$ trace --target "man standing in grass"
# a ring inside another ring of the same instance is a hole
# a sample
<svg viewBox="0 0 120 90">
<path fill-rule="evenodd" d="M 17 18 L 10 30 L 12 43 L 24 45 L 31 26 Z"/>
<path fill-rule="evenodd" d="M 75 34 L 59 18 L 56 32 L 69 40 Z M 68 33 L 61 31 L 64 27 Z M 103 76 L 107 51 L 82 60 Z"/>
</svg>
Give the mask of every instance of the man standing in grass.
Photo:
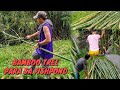
<svg viewBox="0 0 120 90">
<path fill-rule="evenodd" d="M 87 55 L 84 56 L 86 57 L 80 58 L 77 62 L 77 63 L 76 67 L 77 71 L 76 75 L 77 79 L 80 79 L 80 74 L 79 74 L 83 69 L 88 80 L 89 77 L 87 69 L 87 61 L 90 57 L 91 56 L 87 54 Z"/>
<path fill-rule="evenodd" d="M 39 27 L 37 32 L 31 35 L 27 35 L 26 38 L 29 39 L 30 39 L 36 36 L 39 36 L 39 40 L 37 44 L 35 45 L 36 49 L 32 56 L 34 60 L 35 59 L 39 59 L 41 58 L 44 59 L 42 60 L 47 59 L 47 60 L 53 58 L 53 54 L 51 54 L 39 49 L 39 48 L 43 48 L 51 52 L 53 52 L 53 48 L 52 35 L 52 31 L 53 27 L 52 29 L 53 25 L 52 23 L 48 18 L 47 20 L 47 16 L 46 12 L 42 11 L 40 11 L 32 18 L 36 20 L 39 25 Z M 34 71 L 35 67 L 36 66 L 32 67 Z"/>
<path fill-rule="evenodd" d="M 90 56 L 99 55 L 99 39 L 103 37 L 105 33 L 105 30 L 102 30 L 102 34 L 101 35 L 97 34 L 97 30 L 92 30 L 92 34 L 87 37 L 87 41 L 89 44 L 89 53 L 88 53 Z"/>
</svg>

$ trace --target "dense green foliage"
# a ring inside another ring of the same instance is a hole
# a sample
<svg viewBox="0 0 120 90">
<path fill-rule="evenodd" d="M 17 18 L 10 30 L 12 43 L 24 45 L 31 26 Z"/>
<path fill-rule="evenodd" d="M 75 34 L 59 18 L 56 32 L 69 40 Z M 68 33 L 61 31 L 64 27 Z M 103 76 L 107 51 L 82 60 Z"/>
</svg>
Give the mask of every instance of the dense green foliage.
<svg viewBox="0 0 120 90">
<path fill-rule="evenodd" d="M 91 13 L 91 14 L 86 16 L 82 18 L 80 18 L 80 21 L 76 22 L 76 21 L 71 24 L 72 31 L 77 32 L 77 34 L 71 34 L 74 35 L 73 44 L 72 54 L 71 55 L 74 62 L 75 63 L 71 65 L 75 68 L 75 64 L 79 58 L 83 57 L 88 51 L 88 43 L 86 43 L 87 36 L 91 34 L 91 32 L 90 31 L 94 29 L 98 30 L 98 33 L 101 34 L 101 30 L 105 30 L 105 35 L 100 41 L 100 47 L 101 55 L 103 52 L 103 45 L 107 47 L 105 48 L 108 48 L 110 43 L 113 48 L 111 53 L 114 55 L 115 54 L 120 54 L 120 37 L 119 39 L 120 31 L 120 25 L 119 27 L 120 19 L 120 12 L 112 11 L 98 11 L 100 12 Z M 119 79 L 120 77 L 120 71 L 117 66 L 118 65 L 115 64 L 107 58 L 103 56 L 96 56 L 92 58 L 91 57 L 88 61 L 88 65 L 87 68 L 88 68 L 90 79 Z M 82 78 L 84 77 L 85 78 L 84 72 L 81 72 Z M 120 61 L 116 61 L 118 62 L 117 64 L 120 65 Z M 113 61 L 115 62 L 114 59 Z"/>
<path fill-rule="evenodd" d="M 8 46 L 4 48 L 0 48 L 0 78 L 5 75 L 3 73 L 5 68 L 8 67 L 14 67 L 16 66 L 12 66 L 12 61 L 15 59 L 32 59 L 32 56 L 31 56 L 35 49 L 33 46 L 23 43 L 24 44 L 21 44 L 13 46 Z M 69 51 L 72 46 L 71 41 L 69 40 L 57 40 L 53 42 L 54 48 L 54 53 L 58 54 L 65 57 L 69 59 L 70 57 Z M 70 72 L 71 74 L 71 70 L 72 71 L 70 66 L 70 62 L 58 57 L 55 56 L 53 57 L 59 60 L 59 65 L 58 67 L 62 68 L 66 67 L 68 69 L 68 73 L 65 75 L 51 75 L 51 78 L 62 78 L 67 79 L 68 77 L 68 79 L 72 78 Z M 45 79 L 45 75 L 36 75 L 38 76 L 34 75 L 32 78 L 31 75 L 23 75 L 23 77 L 29 79 L 27 78 L 36 79 Z M 4 78 L 13 78 L 17 75 L 8 75 Z M 23 68 L 26 66 L 21 67 Z M 41 67 L 40 65 L 39 67 Z"/>
<path fill-rule="evenodd" d="M 85 19 L 84 17 L 78 22 L 73 23 L 75 24 L 71 24 L 71 27 L 73 31 L 78 31 L 78 36 L 77 36 L 79 40 L 81 47 L 82 48 L 86 48 L 83 46 L 87 46 L 84 44 L 86 44 L 85 42 L 87 38 L 88 35 L 92 33 L 90 31 L 94 29 L 96 29 L 97 30 L 99 34 L 101 34 L 101 30 L 105 30 L 106 34 L 105 35 L 101 40 L 100 45 L 101 50 L 102 48 L 102 46 L 105 45 L 107 47 L 109 47 L 109 43 L 113 44 L 111 45 L 114 46 L 114 54 L 117 53 L 115 54 L 120 54 L 119 51 L 120 51 L 119 47 L 120 49 L 120 24 L 119 26 L 120 20 L 120 12 L 118 11 L 119 12 L 115 11 L 100 11 L 92 13 L 89 15 L 85 16 Z"/>
<path fill-rule="evenodd" d="M 12 35 L 16 36 L 20 35 L 19 36 L 24 38 L 26 35 L 35 33 L 38 29 L 38 24 L 33 20 L 33 16 L 35 15 L 37 11 L 0 11 L 0 31 L 5 30 L 5 32 L 6 32 Z M 46 11 L 48 14 L 48 18 L 52 21 L 54 26 L 53 31 L 53 38 L 54 40 L 59 39 L 68 39 L 70 35 L 70 23 L 69 25 L 70 15 L 71 15 L 70 12 L 62 11 Z M 13 44 L 13 45 L 17 43 L 14 43 L 19 41 L 14 40 L 10 40 L 12 39 L 4 35 L 0 32 L 0 41 L 1 41 L 0 43 L 9 44 Z M 36 37 L 35 39 L 37 39 Z"/>
</svg>

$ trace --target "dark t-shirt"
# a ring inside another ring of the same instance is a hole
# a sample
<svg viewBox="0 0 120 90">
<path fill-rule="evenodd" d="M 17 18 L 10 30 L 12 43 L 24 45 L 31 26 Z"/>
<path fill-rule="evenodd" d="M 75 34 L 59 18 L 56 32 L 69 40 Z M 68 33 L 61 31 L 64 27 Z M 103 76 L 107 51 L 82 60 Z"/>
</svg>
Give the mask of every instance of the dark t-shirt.
<svg viewBox="0 0 120 90">
<path fill-rule="evenodd" d="M 85 58 L 80 58 L 77 62 L 77 68 L 78 72 L 79 72 L 86 69 L 87 67 L 87 63 Z"/>
</svg>

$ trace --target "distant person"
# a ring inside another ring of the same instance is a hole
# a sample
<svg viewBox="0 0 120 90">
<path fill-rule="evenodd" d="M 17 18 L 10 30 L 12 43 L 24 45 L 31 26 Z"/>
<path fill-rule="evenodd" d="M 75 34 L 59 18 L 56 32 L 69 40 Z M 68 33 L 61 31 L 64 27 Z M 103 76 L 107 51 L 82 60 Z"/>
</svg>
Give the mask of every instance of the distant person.
<svg viewBox="0 0 120 90">
<path fill-rule="evenodd" d="M 83 70 L 84 70 L 86 77 L 89 78 L 88 72 L 87 69 L 87 61 L 90 57 L 91 56 L 87 54 L 87 55 L 84 56 L 86 57 L 80 58 L 77 62 L 77 66 L 76 64 L 77 71 L 76 76 L 77 74 L 77 79 L 81 78 L 80 77 L 79 72 L 81 72 Z"/>
<path fill-rule="evenodd" d="M 31 35 L 27 35 L 26 38 L 29 39 L 30 39 L 36 36 L 39 36 L 39 40 L 37 44 L 35 46 L 36 50 L 35 51 L 32 55 L 33 59 L 37 59 L 36 60 L 41 58 L 44 59 L 42 60 L 47 59 L 47 60 L 53 58 L 53 54 L 51 54 L 40 49 L 38 48 L 43 48 L 51 52 L 53 52 L 53 48 L 52 35 L 53 24 L 52 24 L 51 20 L 47 19 L 47 13 L 44 11 L 41 11 L 37 12 L 37 13 L 33 18 L 39 25 L 38 31 L 35 33 Z M 34 71 L 35 67 L 35 66 L 32 67 Z"/>
<path fill-rule="evenodd" d="M 117 66 L 117 67 L 120 71 L 120 55 L 116 54 L 108 54 L 104 56 L 106 57 L 106 58 L 116 66 Z"/>
<path fill-rule="evenodd" d="M 103 37 L 105 33 L 105 30 L 102 30 L 102 34 L 101 35 L 97 34 L 97 30 L 92 30 L 91 32 L 93 33 L 87 37 L 87 41 L 89 44 L 89 53 L 88 53 L 90 56 L 99 55 L 99 39 Z"/>
<path fill-rule="evenodd" d="M 112 46 L 110 42 L 108 45 L 108 49 L 106 49 L 105 44 L 103 47 L 104 51 L 103 55 L 105 55 L 112 54 L 114 50 L 113 45 Z"/>
<path fill-rule="evenodd" d="M 117 67 L 120 71 L 120 55 L 116 54 L 114 54 L 114 48 L 112 44 L 110 43 L 109 42 L 108 48 L 107 50 L 105 46 L 103 46 L 104 51 L 103 55 L 111 62 L 116 66 L 117 66 Z"/>
</svg>

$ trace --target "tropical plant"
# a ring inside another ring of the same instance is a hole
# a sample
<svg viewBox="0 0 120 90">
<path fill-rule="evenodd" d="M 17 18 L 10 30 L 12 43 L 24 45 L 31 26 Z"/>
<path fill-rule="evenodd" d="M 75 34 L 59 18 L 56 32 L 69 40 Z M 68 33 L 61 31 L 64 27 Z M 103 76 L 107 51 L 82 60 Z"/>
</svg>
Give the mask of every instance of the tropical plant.
<svg viewBox="0 0 120 90">
<path fill-rule="evenodd" d="M 26 35 L 31 34 L 37 31 L 38 30 L 38 26 L 36 22 L 34 22 L 32 17 L 36 14 L 37 11 L 0 11 L 0 17 L 1 15 L 0 19 L 1 25 L 0 23 L 0 41 L 3 41 L 3 43 L 0 42 L 1 44 L 5 43 L 4 44 L 14 45 L 18 43 L 18 44 L 22 42 L 20 41 L 16 41 L 16 39 L 11 40 L 11 38 L 9 38 L 5 36 L 4 37 L 2 33 L 1 32 L 1 31 L 6 30 L 4 31 L 12 35 L 17 36 L 16 33 L 21 37 L 23 37 L 23 39 Z M 52 21 L 54 26 L 53 31 L 53 40 L 60 39 L 69 39 L 70 31 L 70 12 L 68 11 L 69 12 L 63 11 L 46 11 L 48 14 L 48 18 Z M 38 39 L 38 37 L 35 38 L 31 40 L 34 41 L 34 39 Z"/>
<path fill-rule="evenodd" d="M 71 24 L 71 28 L 74 32 L 75 30 L 79 32 L 78 41 L 79 39 L 79 44 L 80 48 L 86 48 L 87 44 L 86 46 L 86 42 L 87 36 L 92 32 L 89 32 L 93 29 L 95 29 L 99 32 L 97 33 L 101 33 L 102 30 L 105 30 L 105 34 L 103 38 L 101 40 L 100 44 L 100 48 L 102 51 L 102 47 L 104 44 L 107 48 L 108 47 L 110 42 L 114 48 L 114 54 L 120 54 L 119 50 L 120 52 L 120 12 L 118 11 L 99 11 L 97 12 L 96 12 L 84 17 L 85 18 L 80 19 L 80 21 L 78 22 L 74 22 L 76 23 Z"/>
<path fill-rule="evenodd" d="M 71 24 L 71 28 L 74 32 L 75 30 L 79 32 L 79 36 L 73 36 L 77 39 L 72 42 L 75 44 L 75 45 L 72 51 L 73 52 L 72 57 L 75 60 L 73 61 L 78 60 L 78 56 L 79 58 L 83 57 L 82 54 L 84 55 L 88 50 L 88 44 L 86 42 L 87 36 L 90 35 L 92 29 L 94 29 L 98 30 L 98 33 L 101 33 L 101 30 L 105 30 L 106 34 L 104 36 L 101 40 L 100 47 L 101 53 L 102 51 L 102 46 L 105 45 L 107 47 L 109 47 L 109 43 L 111 43 L 113 47 L 112 55 L 113 54 L 120 54 L 119 49 L 120 51 L 120 37 L 119 39 L 120 29 L 119 25 L 120 21 L 120 12 L 118 11 L 99 11 L 91 14 L 82 18 L 81 18 L 79 22 L 75 22 Z M 104 56 L 97 56 L 89 60 L 88 61 L 88 70 L 90 75 L 90 79 L 119 79 L 120 77 L 120 71 L 117 65 L 112 61 Z M 74 51 L 78 51 L 82 53 L 80 56 L 80 53 Z M 119 61 L 118 62 L 119 64 Z"/>
<path fill-rule="evenodd" d="M 88 63 L 87 67 L 89 74 L 89 79 L 120 79 L 120 70 L 117 65 L 110 60 L 104 56 L 96 56 L 93 58 L 88 60 L 87 63 Z M 84 51 L 78 47 L 77 39 L 76 41 L 75 38 L 72 38 L 73 43 L 73 47 L 71 53 L 72 51 L 71 56 L 73 62 L 72 65 L 71 63 L 74 74 L 74 78 L 76 78 L 76 73 L 75 75 L 76 71 L 76 64 L 78 59 L 82 57 L 84 57 L 84 55 L 88 52 Z M 118 61 L 119 66 L 120 65 L 120 61 Z M 82 79 L 84 79 L 87 77 L 82 77 Z"/>
</svg>

